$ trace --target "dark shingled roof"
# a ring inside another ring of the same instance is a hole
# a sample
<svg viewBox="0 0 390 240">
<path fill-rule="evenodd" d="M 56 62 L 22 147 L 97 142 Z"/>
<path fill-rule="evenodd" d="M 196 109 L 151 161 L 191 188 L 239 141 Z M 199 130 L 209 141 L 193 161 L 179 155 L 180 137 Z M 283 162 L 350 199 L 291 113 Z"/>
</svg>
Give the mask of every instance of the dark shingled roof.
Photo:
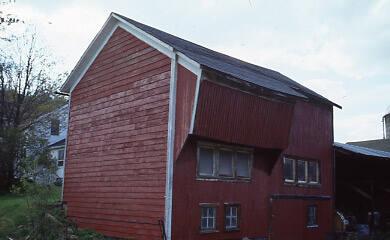
<svg viewBox="0 0 390 240">
<path fill-rule="evenodd" d="M 350 144 L 344 144 L 336 142 L 335 141 L 334 145 L 336 149 L 338 149 L 352 153 L 365 156 L 378 158 L 390 160 L 390 152 L 382 151 L 364 147 L 352 145 Z"/>
<path fill-rule="evenodd" d="M 285 76 L 278 72 L 243 61 L 201 46 L 146 25 L 133 20 L 119 14 L 114 13 L 124 20 L 174 48 L 176 50 L 182 53 L 202 66 L 231 76 L 257 85 L 273 91 L 307 99 L 314 99 L 341 108 L 341 107 L 322 96 Z"/>
</svg>

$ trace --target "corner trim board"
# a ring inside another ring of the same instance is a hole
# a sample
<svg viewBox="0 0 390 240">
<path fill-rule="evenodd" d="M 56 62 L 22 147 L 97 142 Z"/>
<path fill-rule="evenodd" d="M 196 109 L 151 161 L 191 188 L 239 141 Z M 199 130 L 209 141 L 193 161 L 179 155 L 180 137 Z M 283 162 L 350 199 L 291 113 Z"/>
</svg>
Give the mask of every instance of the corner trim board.
<svg viewBox="0 0 390 240">
<path fill-rule="evenodd" d="M 172 215 L 172 205 L 173 183 L 173 172 L 174 150 L 175 123 L 176 105 L 176 96 L 177 74 L 177 54 L 171 59 L 171 72 L 170 83 L 169 104 L 168 127 L 167 161 L 166 168 L 166 182 L 165 205 L 165 227 L 167 240 L 171 240 Z"/>
<path fill-rule="evenodd" d="M 197 79 L 195 93 L 193 109 L 192 111 L 191 122 L 189 133 L 192 134 L 193 134 L 195 121 L 195 117 L 197 109 L 199 95 L 201 80 L 202 82 L 202 72 L 199 72 L 201 73 L 197 75 Z"/>
</svg>

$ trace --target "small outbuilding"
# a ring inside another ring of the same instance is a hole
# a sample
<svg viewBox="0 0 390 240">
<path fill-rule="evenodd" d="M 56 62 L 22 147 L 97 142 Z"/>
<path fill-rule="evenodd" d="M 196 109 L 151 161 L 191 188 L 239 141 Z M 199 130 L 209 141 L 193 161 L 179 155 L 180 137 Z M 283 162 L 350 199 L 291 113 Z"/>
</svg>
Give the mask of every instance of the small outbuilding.
<svg viewBox="0 0 390 240">
<path fill-rule="evenodd" d="M 361 224 L 367 224 L 372 230 L 376 228 L 385 228 L 390 229 L 390 175 L 389 171 L 390 167 L 390 152 L 387 152 L 349 144 L 335 143 L 336 171 L 336 209 L 348 216 L 352 216 L 355 222 Z"/>
</svg>

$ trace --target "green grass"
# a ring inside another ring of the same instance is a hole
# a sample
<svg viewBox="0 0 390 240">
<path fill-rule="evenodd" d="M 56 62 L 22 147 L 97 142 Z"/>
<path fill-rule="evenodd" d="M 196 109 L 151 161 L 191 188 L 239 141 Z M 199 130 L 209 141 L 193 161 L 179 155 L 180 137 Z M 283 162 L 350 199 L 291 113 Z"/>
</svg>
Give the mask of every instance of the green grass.
<svg viewBox="0 0 390 240">
<path fill-rule="evenodd" d="M 0 239 L 4 239 L 10 234 L 16 230 L 18 226 L 25 224 L 27 222 L 28 208 L 27 204 L 26 197 L 20 195 L 12 194 L 7 194 L 3 195 L 0 195 Z M 53 187 L 52 195 L 48 196 L 53 203 L 60 200 L 61 192 L 61 187 Z"/>
</svg>

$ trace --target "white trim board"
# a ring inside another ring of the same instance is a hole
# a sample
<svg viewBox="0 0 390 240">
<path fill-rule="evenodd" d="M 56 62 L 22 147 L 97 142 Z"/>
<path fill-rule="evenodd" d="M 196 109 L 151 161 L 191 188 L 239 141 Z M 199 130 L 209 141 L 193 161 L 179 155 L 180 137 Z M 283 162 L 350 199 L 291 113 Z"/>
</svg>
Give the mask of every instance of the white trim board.
<svg viewBox="0 0 390 240">
<path fill-rule="evenodd" d="M 174 150 L 175 124 L 176 104 L 176 97 L 177 75 L 177 58 L 178 57 L 174 56 L 171 61 L 170 91 L 169 98 L 169 105 L 168 126 L 167 149 L 166 177 L 166 181 L 165 202 L 165 228 L 167 240 L 171 240 L 172 220 L 172 207 L 173 183 L 173 172 Z"/>
<path fill-rule="evenodd" d="M 112 12 L 101 29 L 90 44 L 74 68 L 61 88 L 61 92 L 67 93 L 71 93 L 85 74 L 98 55 L 104 47 L 116 29 L 120 27 L 165 55 L 172 59 L 175 58 L 177 62 L 195 74 L 199 76 L 202 70 L 200 64 L 187 57 L 187 56 L 180 52 L 176 52 L 174 48 L 130 23 L 114 13 Z"/>
</svg>

